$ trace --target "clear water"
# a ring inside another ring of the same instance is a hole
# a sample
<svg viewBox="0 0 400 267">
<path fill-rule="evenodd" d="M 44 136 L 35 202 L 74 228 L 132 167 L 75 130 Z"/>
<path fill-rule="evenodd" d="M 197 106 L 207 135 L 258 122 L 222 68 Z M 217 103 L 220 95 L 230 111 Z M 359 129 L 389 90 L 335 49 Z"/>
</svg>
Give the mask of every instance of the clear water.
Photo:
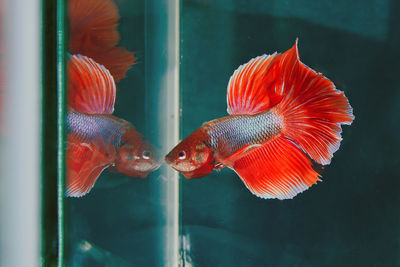
<svg viewBox="0 0 400 267">
<path fill-rule="evenodd" d="M 356 118 L 352 125 L 343 127 L 343 140 L 330 165 L 323 173 L 323 181 L 292 200 L 263 200 L 252 195 L 233 171 L 226 169 L 215 171 L 201 179 L 186 180 L 164 166 L 144 180 L 127 177 L 105 170 L 89 195 L 78 199 L 66 199 L 66 266 L 224 266 L 395 266 L 400 264 L 399 247 L 400 197 L 397 191 L 400 184 L 400 129 L 399 42 L 400 22 L 397 15 L 400 11 L 400 4 L 394 0 L 339 1 L 279 0 L 260 1 L 252 0 L 182 0 L 179 13 L 170 1 L 136 1 L 116 0 L 121 16 L 120 24 L 121 44 L 129 50 L 136 51 L 139 59 L 118 86 L 115 114 L 129 121 L 165 154 L 172 147 L 178 125 L 181 139 L 185 137 L 207 121 L 226 115 L 226 87 L 230 76 L 238 66 L 259 55 L 287 51 L 299 37 L 300 57 L 304 63 L 329 77 L 348 96 Z M 173 65 L 176 48 L 174 40 L 179 42 L 179 101 L 172 97 L 177 66 Z M 180 32 L 174 32 L 174 23 L 180 23 Z"/>
<path fill-rule="evenodd" d="M 92 191 L 82 198 L 66 198 L 66 266 L 156 266 L 168 261 L 163 245 L 166 241 L 166 234 L 169 215 L 164 215 L 167 210 L 164 189 L 167 182 L 163 183 L 163 173 L 160 169 L 152 173 L 145 179 L 127 177 L 115 171 L 111 171 L 107 169 L 101 175 Z M 121 17 L 118 27 L 121 37 L 120 45 L 131 51 L 135 51 L 136 63 L 127 74 L 126 78 L 121 80 L 117 85 L 117 95 L 114 115 L 132 123 L 137 130 L 144 135 L 146 139 L 161 149 L 158 132 L 157 114 L 158 106 L 153 106 L 159 87 L 149 83 L 147 76 L 152 75 L 157 71 L 157 67 L 149 67 L 146 57 L 149 46 L 146 47 L 146 37 L 145 30 L 152 26 L 146 27 L 145 8 L 145 1 L 116 1 Z"/>
</svg>

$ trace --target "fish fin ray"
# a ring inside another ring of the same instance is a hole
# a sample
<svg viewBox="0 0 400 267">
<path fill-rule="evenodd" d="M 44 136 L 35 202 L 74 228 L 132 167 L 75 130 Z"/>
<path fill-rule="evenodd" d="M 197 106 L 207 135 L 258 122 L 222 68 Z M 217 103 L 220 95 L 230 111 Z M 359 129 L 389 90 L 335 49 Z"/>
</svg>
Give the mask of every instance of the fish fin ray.
<svg viewBox="0 0 400 267">
<path fill-rule="evenodd" d="M 228 112 L 230 115 L 237 114 L 255 114 L 266 111 L 281 101 L 281 96 L 276 92 L 275 88 L 280 88 L 281 84 L 281 77 L 277 67 L 277 66 L 282 54 L 275 53 L 271 55 L 263 55 L 252 59 L 247 63 L 241 66 L 234 72 L 229 81 L 227 91 L 227 98 Z"/>
<path fill-rule="evenodd" d="M 84 55 L 94 58 L 98 63 L 103 65 L 109 70 L 113 77 L 116 83 L 118 82 L 126 76 L 126 72 L 130 69 L 132 65 L 136 64 L 136 59 L 133 52 L 129 51 L 123 47 L 114 47 L 107 50 L 102 53 L 96 53 L 94 50 Z"/>
<path fill-rule="evenodd" d="M 99 64 L 92 59 L 81 55 L 72 55 L 68 63 L 68 105 L 74 110 L 82 113 L 91 114 L 113 114 L 114 106 L 116 95 L 116 88 L 114 80 L 109 71 L 103 66 Z"/>
<path fill-rule="evenodd" d="M 293 139 L 315 162 L 325 165 L 329 164 L 334 152 L 339 149 L 341 138 L 341 124 L 350 125 L 354 118 L 353 111 L 344 93 L 336 89 L 333 83 L 321 74 L 314 71 L 300 61 L 296 39 L 295 45 L 283 54 L 264 55 L 253 59 L 236 70 L 229 81 L 227 98 L 229 114 L 255 114 L 272 109 L 284 122 L 283 133 Z"/>
<path fill-rule="evenodd" d="M 103 154 L 93 145 L 85 143 L 68 142 L 66 158 L 67 171 L 66 176 L 66 196 L 71 197 L 81 197 L 88 193 L 93 187 L 102 171 L 111 164 L 105 155 Z"/>
<path fill-rule="evenodd" d="M 336 89 L 334 84 L 327 78 L 311 69 L 300 61 L 297 44 L 297 39 L 295 45 L 283 54 L 278 66 L 281 71 L 284 85 L 282 88 L 282 100 L 274 107 L 274 111 L 284 119 L 284 126 L 283 133 L 293 139 L 315 162 L 325 165 L 329 164 L 334 152 L 339 149 L 341 138 L 341 124 L 351 124 L 354 118 L 350 104 L 344 93 Z"/>
<path fill-rule="evenodd" d="M 68 13 L 70 25 L 70 32 L 69 49 L 72 54 L 82 54 L 94 59 L 97 62 L 105 66 L 113 76 L 116 82 L 125 77 L 127 71 L 135 62 L 134 53 L 129 51 L 122 47 L 114 47 L 120 42 L 120 35 L 117 29 L 119 18 L 118 9 L 115 3 L 111 0 L 70 0 L 68 3 Z"/>
<path fill-rule="evenodd" d="M 301 150 L 300 148 L 289 139 L 282 135 L 263 143 L 263 145 L 245 152 L 244 156 L 239 155 L 235 158 L 232 158 L 227 165 L 236 172 L 250 191 L 258 197 L 270 199 L 270 198 L 289 199 L 304 191 L 317 182 L 319 175 L 312 169 L 311 162 L 307 156 Z"/>
</svg>

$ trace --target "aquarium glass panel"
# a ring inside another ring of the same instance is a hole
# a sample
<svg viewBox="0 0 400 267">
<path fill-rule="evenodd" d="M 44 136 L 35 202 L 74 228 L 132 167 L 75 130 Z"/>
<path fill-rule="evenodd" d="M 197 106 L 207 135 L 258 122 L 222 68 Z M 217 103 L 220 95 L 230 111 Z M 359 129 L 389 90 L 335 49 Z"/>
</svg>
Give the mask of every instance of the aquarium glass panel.
<svg viewBox="0 0 400 267">
<path fill-rule="evenodd" d="M 136 1 L 102 0 L 88 1 L 70 0 L 65 2 L 68 7 L 68 44 L 66 51 L 67 92 L 66 97 L 66 142 L 65 235 L 65 261 L 67 266 L 176 266 L 178 259 L 178 175 L 164 166 L 159 169 L 165 148 L 177 142 L 178 136 L 177 103 L 172 102 L 178 100 L 177 65 L 178 53 L 173 51 L 177 42 L 177 2 Z M 115 106 L 110 105 L 114 97 L 109 95 L 115 94 Z"/>
</svg>

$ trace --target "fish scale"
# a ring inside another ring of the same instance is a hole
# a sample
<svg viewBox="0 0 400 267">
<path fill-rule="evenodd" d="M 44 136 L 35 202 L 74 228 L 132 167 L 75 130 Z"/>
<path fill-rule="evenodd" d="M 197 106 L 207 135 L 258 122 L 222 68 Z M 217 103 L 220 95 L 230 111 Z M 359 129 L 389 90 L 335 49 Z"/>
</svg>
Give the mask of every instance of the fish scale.
<svg viewBox="0 0 400 267">
<path fill-rule="evenodd" d="M 224 155 L 228 156 L 236 151 L 246 145 L 261 144 L 280 133 L 283 126 L 283 120 L 272 111 L 268 111 L 257 115 L 234 115 L 211 121 L 203 125 L 207 128 L 207 132 L 210 137 L 211 146 L 216 152 L 218 149 L 228 149 L 228 151 L 222 151 Z M 224 144 L 221 148 L 220 140 L 224 140 Z"/>
<path fill-rule="evenodd" d="M 67 118 L 68 131 L 75 134 L 82 142 L 87 142 L 100 141 L 107 145 L 111 144 L 119 146 L 121 138 L 124 132 L 123 128 L 123 124 L 120 120 L 113 119 L 113 116 L 109 115 L 88 115 L 73 111 L 69 111 Z"/>
</svg>

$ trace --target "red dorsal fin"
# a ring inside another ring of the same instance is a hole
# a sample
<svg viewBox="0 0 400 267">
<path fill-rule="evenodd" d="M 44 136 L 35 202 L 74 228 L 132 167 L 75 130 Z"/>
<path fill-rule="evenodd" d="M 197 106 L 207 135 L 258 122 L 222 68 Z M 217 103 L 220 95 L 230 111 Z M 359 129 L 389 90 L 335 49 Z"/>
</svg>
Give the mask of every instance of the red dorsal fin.
<svg viewBox="0 0 400 267">
<path fill-rule="evenodd" d="M 324 165 L 329 164 L 334 152 L 339 149 L 341 138 L 341 124 L 351 124 L 354 118 L 351 107 L 343 92 L 337 90 L 332 82 L 321 74 L 317 73 L 307 66 L 300 62 L 298 50 L 296 41 L 295 45 L 282 55 L 279 66 L 283 80 L 282 94 L 283 98 L 281 102 L 274 108 L 275 112 L 284 118 L 284 126 L 283 133 L 292 139 L 316 162 Z"/>
<path fill-rule="evenodd" d="M 80 197 L 86 194 L 91 190 L 102 171 L 110 165 L 111 161 L 92 144 L 82 143 L 70 140 L 74 138 L 70 138 L 67 147 L 66 163 L 67 167 L 66 180 L 66 195 L 70 197 Z"/>
<path fill-rule="evenodd" d="M 249 62 L 239 67 L 231 77 L 228 85 L 227 94 L 228 114 L 256 114 L 267 110 L 280 102 L 281 97 L 275 90 L 280 88 L 282 84 L 281 74 L 277 68 L 279 59 L 282 58 L 280 54 L 275 53 L 272 55 L 263 55 L 250 60 Z"/>
<path fill-rule="evenodd" d="M 235 170 L 250 191 L 257 196 L 263 198 L 268 198 L 289 199 L 306 190 L 318 180 L 318 173 L 313 170 L 311 166 L 312 164 L 308 157 L 289 139 L 282 135 L 268 141 L 260 146 L 244 152 L 246 155 L 237 155 L 237 159 L 231 158 L 226 165 Z"/>
<path fill-rule="evenodd" d="M 68 0 L 69 12 L 70 34 L 69 49 L 72 54 L 82 54 L 94 59 L 97 62 L 104 65 L 112 74 L 116 82 L 125 77 L 127 70 L 135 63 L 134 53 L 128 51 L 122 47 L 115 47 L 121 38 L 117 30 L 119 17 L 117 5 L 111 0 Z"/>
<path fill-rule="evenodd" d="M 79 55 L 72 55 L 68 63 L 68 104 L 70 108 L 79 112 L 89 114 L 111 114 L 113 113 L 116 94 L 116 87 L 113 78 L 108 70 L 103 66 L 97 63 L 93 60 L 85 56 Z"/>
</svg>

